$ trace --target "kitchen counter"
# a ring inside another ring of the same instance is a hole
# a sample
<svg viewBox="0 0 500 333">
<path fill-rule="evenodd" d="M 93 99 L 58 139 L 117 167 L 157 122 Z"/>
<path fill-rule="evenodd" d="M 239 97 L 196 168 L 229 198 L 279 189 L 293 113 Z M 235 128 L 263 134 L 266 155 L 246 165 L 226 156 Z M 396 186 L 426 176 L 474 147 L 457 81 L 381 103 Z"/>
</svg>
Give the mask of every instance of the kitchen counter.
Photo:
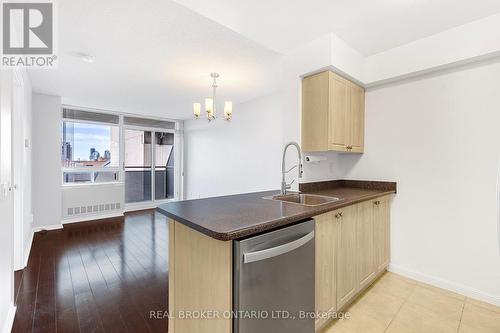
<svg viewBox="0 0 500 333">
<path fill-rule="evenodd" d="M 283 202 L 275 200 L 263 199 L 263 197 L 279 194 L 279 190 L 200 199 L 172 202 L 160 205 L 157 210 L 161 213 L 189 227 L 218 240 L 227 241 L 242 238 L 281 227 L 336 209 L 396 192 L 396 182 L 385 182 L 338 180 L 312 183 L 300 184 L 300 192 L 305 193 L 337 197 L 343 200 L 313 207 Z"/>
</svg>

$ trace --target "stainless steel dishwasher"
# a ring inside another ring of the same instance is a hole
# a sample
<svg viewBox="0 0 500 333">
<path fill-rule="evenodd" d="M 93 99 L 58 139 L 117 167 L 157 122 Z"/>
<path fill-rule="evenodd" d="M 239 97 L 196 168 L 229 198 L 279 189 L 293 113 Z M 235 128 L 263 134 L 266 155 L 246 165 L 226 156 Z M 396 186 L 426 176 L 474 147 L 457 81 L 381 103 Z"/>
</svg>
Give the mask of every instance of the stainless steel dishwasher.
<svg viewBox="0 0 500 333">
<path fill-rule="evenodd" d="M 246 239 L 234 241 L 233 303 L 234 317 L 234 333 L 314 333 L 314 317 L 309 315 L 314 314 L 315 304 L 315 255 L 314 220 L 310 219 L 301 223 Z"/>
</svg>

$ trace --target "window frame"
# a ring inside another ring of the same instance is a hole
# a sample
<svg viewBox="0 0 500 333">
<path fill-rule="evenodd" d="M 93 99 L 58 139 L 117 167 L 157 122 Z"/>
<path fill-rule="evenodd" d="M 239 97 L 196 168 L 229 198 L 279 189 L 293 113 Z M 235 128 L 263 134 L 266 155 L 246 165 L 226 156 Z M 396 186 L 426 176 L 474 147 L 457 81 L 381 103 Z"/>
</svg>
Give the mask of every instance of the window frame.
<svg viewBox="0 0 500 333">
<path fill-rule="evenodd" d="M 61 182 L 62 186 L 76 186 L 94 184 L 105 184 L 122 183 L 122 176 L 120 168 L 121 158 L 122 153 L 121 148 L 121 132 L 120 123 L 116 124 L 104 122 L 84 120 L 80 120 L 69 118 L 64 118 L 62 115 L 61 120 L 61 125 L 65 122 L 100 125 L 102 126 L 117 127 L 119 131 L 119 155 L 118 166 L 102 168 L 92 167 L 65 167 L 61 165 Z M 64 180 L 64 174 L 67 173 L 71 173 L 71 172 L 75 173 L 79 172 L 84 173 L 91 173 L 91 182 L 73 183 L 66 183 Z M 106 182 L 94 182 L 94 174 L 97 172 L 118 172 L 118 179 L 114 181 Z M 61 132 L 61 142 L 63 141 L 62 134 Z M 65 108 L 63 107 L 61 110 Z"/>
<path fill-rule="evenodd" d="M 183 159 L 184 151 L 183 124 L 181 120 L 122 112 L 105 110 L 65 104 L 61 104 L 61 125 L 65 121 L 112 126 L 117 126 L 119 130 L 119 167 L 114 167 L 100 168 L 82 167 L 69 168 L 61 166 L 61 187 L 67 187 L 90 186 L 105 186 L 113 184 L 121 184 L 125 187 L 125 146 L 124 137 L 125 129 L 145 130 L 153 132 L 173 133 L 174 135 L 174 190 L 174 198 L 154 200 L 155 189 L 152 183 L 152 196 L 153 200 L 145 202 L 124 204 L 127 211 L 127 206 L 133 209 L 138 207 L 154 205 L 159 203 L 179 200 L 183 198 L 184 193 L 184 166 Z M 69 183 L 64 183 L 64 173 L 67 172 L 105 172 L 118 172 L 118 180 L 110 182 L 95 182 Z M 63 109 L 71 109 L 90 112 L 109 114 L 120 117 L 118 124 L 104 122 L 84 120 L 79 120 L 63 117 Z M 165 129 L 158 127 L 147 127 L 132 125 L 124 125 L 124 117 L 129 117 L 142 118 L 170 122 L 174 123 L 174 129 Z M 155 164 L 155 153 L 152 156 L 153 171 Z M 62 142 L 62 130 L 60 136 L 60 142 Z M 154 149 L 154 143 L 151 148 Z"/>
</svg>

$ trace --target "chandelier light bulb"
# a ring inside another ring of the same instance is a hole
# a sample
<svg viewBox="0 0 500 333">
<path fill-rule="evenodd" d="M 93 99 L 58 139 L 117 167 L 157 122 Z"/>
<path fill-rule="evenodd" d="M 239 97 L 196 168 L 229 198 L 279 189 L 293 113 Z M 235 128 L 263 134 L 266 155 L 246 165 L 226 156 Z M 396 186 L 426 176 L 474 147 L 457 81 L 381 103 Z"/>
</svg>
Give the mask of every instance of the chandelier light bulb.
<svg viewBox="0 0 500 333">
<path fill-rule="evenodd" d="M 193 110 L 195 118 L 198 119 L 200 117 L 201 113 L 201 103 L 193 103 Z"/>
<path fill-rule="evenodd" d="M 205 110 L 207 114 L 208 119 L 211 120 L 214 116 L 214 102 L 212 98 L 206 98 L 205 101 Z"/>
<path fill-rule="evenodd" d="M 224 117 L 226 120 L 230 120 L 232 117 L 232 101 L 225 101 L 224 110 Z"/>
</svg>

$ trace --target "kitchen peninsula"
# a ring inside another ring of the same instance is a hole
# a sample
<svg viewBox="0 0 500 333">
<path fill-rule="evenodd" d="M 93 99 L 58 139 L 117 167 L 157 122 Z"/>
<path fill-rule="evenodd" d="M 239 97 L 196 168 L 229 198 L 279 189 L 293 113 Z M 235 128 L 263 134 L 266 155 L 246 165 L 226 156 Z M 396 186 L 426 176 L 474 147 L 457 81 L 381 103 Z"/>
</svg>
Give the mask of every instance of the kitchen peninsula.
<svg viewBox="0 0 500 333">
<path fill-rule="evenodd" d="M 315 206 L 272 200 L 277 191 L 261 192 L 167 203 L 158 207 L 159 212 L 169 217 L 169 313 L 171 317 L 169 324 L 169 332 L 223 332 L 233 332 L 233 321 L 230 314 L 233 309 L 233 273 L 234 265 L 233 245 L 237 240 L 268 233 L 314 217 L 315 244 L 313 284 L 315 289 L 314 306 L 316 312 L 335 312 L 343 309 L 363 290 L 385 271 L 389 262 L 390 226 L 390 200 L 396 189 L 396 183 L 344 180 L 300 184 L 300 192 L 340 199 Z M 317 318 L 314 324 L 316 331 L 329 322 L 329 318 Z M 205 313 L 205 318 L 199 318 L 191 313 Z M 207 312 L 213 318 L 206 318 Z"/>
</svg>

